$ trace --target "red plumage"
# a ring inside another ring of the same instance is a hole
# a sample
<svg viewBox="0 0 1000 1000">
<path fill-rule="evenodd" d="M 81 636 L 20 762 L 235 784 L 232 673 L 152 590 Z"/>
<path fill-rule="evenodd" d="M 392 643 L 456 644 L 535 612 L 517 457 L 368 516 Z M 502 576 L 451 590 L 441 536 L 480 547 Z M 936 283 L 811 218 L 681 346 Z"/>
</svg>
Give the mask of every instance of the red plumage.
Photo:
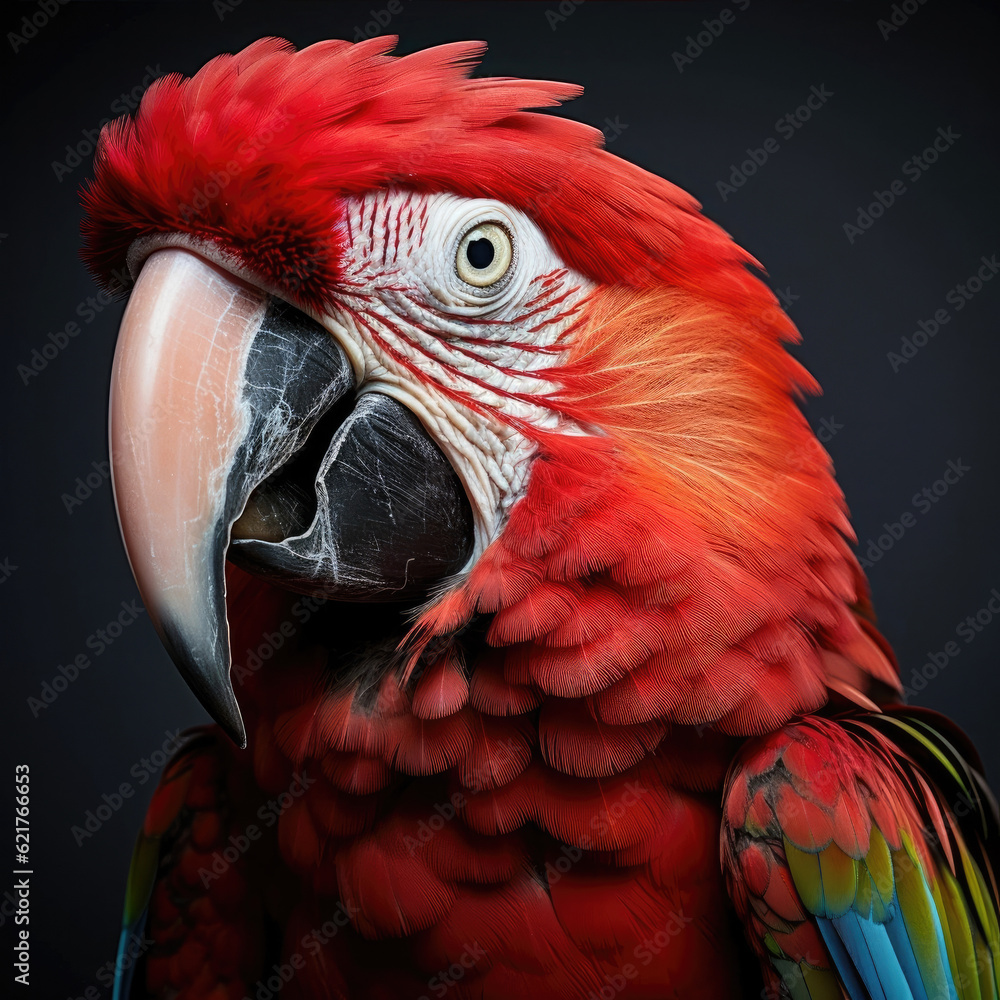
<svg viewBox="0 0 1000 1000">
<path fill-rule="evenodd" d="M 892 755 L 879 733 L 836 766 L 836 782 L 817 780 L 833 766 L 802 716 L 827 709 L 876 709 L 900 689 L 892 653 L 875 629 L 843 502 L 827 458 L 795 403 L 816 385 L 781 346 L 798 335 L 741 250 L 678 188 L 602 151 L 596 129 L 522 108 L 551 106 L 580 92 L 573 84 L 467 78 L 482 45 L 461 42 L 394 60 L 391 39 L 323 43 L 300 52 L 273 38 L 212 61 L 189 81 L 170 75 L 150 87 L 135 118 L 105 130 L 86 197 L 86 258 L 103 283 L 119 285 L 128 247 L 141 236 L 178 231 L 208 241 L 261 286 L 320 316 L 343 275 L 343 198 L 390 186 L 501 199 L 534 219 L 565 263 L 598 285 L 540 376 L 557 384 L 543 404 L 599 434 L 566 436 L 505 417 L 535 444 L 529 481 L 502 528 L 472 568 L 421 611 L 402 647 L 398 668 L 373 686 L 364 677 L 334 685 L 329 652 L 311 629 L 297 627 L 263 670 L 247 665 L 262 639 L 295 618 L 295 597 L 228 567 L 235 686 L 252 744 L 252 758 L 202 746 L 203 760 L 226 763 L 182 817 L 168 780 L 150 813 L 170 843 L 152 900 L 155 946 L 148 959 L 148 988 L 190 998 L 219 995 L 204 971 L 208 947 L 232 996 L 251 990 L 271 962 L 304 964 L 285 988 L 286 997 L 393 997 L 432 994 L 447 981 L 451 997 L 589 997 L 609 988 L 631 996 L 739 996 L 739 946 L 732 932 L 718 860 L 718 832 L 781 830 L 801 848 L 867 852 L 872 821 L 885 833 L 897 814 L 915 829 L 918 797 L 947 841 L 947 821 L 924 778 L 888 796 L 855 780 Z M 771 928 L 780 917 L 788 949 L 822 947 L 785 866 L 754 838 L 726 843 L 727 872 L 740 914 Z M 198 889 L 220 848 L 257 816 L 263 843 Z M 246 924 L 265 912 L 272 939 L 250 956 Z M 717 807 L 724 777 L 742 740 L 781 730 L 747 746 L 729 780 L 724 818 Z M 764 796 L 754 779 L 779 772 L 780 781 Z M 839 750 L 838 722 L 815 723 Z M 464 388 L 455 397 L 486 406 Z"/>
<path fill-rule="evenodd" d="M 150 85 L 134 120 L 121 119 L 104 130 L 96 158 L 94 181 L 86 191 L 85 255 L 98 278 L 113 287 L 131 241 L 144 234 L 164 231 L 196 233 L 216 242 L 289 299 L 318 308 L 327 302 L 337 271 L 337 198 L 399 183 L 420 190 L 498 197 L 536 217 L 565 261 L 598 281 L 647 287 L 665 282 L 751 307 L 763 323 L 787 333 L 793 328 L 768 291 L 744 270 L 754 260 L 700 214 L 697 202 L 676 186 L 602 150 L 603 134 L 588 125 L 521 109 L 553 106 L 582 92 L 574 84 L 508 79 L 467 79 L 486 45 L 478 42 L 452 43 L 398 58 L 387 57 L 397 38 L 383 35 L 357 44 L 328 40 L 298 52 L 281 39 L 262 39 L 235 55 L 217 56 L 189 81 L 171 73 Z"/>
</svg>

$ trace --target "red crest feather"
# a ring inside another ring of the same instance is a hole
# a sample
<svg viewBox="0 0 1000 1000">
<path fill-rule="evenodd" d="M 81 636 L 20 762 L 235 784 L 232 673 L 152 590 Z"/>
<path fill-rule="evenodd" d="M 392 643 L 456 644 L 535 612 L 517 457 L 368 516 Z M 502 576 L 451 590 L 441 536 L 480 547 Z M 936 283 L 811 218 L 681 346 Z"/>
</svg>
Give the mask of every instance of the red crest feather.
<svg viewBox="0 0 1000 1000">
<path fill-rule="evenodd" d="M 398 58 L 387 55 L 397 39 L 387 35 L 358 43 L 324 41 L 297 52 L 282 39 L 262 39 L 235 55 L 219 55 L 188 80 L 174 73 L 158 80 L 146 92 L 134 119 L 122 118 L 104 128 L 96 156 L 95 177 L 85 189 L 85 260 L 108 287 L 121 286 L 126 252 L 134 238 L 158 232 L 186 232 L 214 241 L 293 301 L 320 311 L 337 274 L 339 198 L 393 185 L 500 199 L 533 216 L 567 264 L 599 282 L 649 286 L 665 283 L 692 289 L 763 315 L 786 337 L 794 330 L 769 293 L 746 269 L 757 262 L 700 213 L 697 201 L 674 185 L 602 150 L 602 133 L 585 124 L 521 109 L 553 106 L 582 92 L 573 84 L 503 78 L 468 79 L 486 45 L 478 42 L 451 43 Z"/>
</svg>

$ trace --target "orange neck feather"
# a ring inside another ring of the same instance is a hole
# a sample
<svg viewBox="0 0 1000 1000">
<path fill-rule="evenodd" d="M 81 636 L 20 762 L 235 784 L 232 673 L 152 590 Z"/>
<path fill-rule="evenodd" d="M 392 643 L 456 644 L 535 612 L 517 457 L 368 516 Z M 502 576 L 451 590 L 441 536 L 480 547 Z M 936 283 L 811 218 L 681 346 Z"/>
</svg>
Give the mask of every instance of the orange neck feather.
<svg viewBox="0 0 1000 1000">
<path fill-rule="evenodd" d="M 794 394 L 817 389 L 810 377 L 785 351 L 774 326 L 675 288 L 639 290 L 617 286 L 599 292 L 565 364 L 555 372 L 563 387 L 551 403 L 566 414 L 604 432 L 591 436 L 541 434 L 529 484 L 501 533 L 464 580 L 423 615 L 416 632 L 424 637 L 457 631 L 475 612 L 494 614 L 487 641 L 504 650 L 503 680 L 561 698 L 586 698 L 596 719 L 621 724 L 663 718 L 682 723 L 713 723 L 736 734 L 762 730 L 826 703 L 830 689 L 864 704 L 871 693 L 898 686 L 891 653 L 867 620 L 867 585 L 849 545 L 851 530 L 828 457 L 796 405 Z"/>
</svg>

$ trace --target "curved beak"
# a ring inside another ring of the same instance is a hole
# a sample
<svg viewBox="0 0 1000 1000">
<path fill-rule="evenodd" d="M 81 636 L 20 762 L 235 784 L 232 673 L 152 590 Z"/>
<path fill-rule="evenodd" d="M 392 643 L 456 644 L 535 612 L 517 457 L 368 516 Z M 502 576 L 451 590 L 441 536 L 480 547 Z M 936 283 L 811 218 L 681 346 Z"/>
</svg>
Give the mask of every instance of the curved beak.
<svg viewBox="0 0 1000 1000">
<path fill-rule="evenodd" d="M 240 747 L 247 743 L 242 719 L 229 679 L 230 653 L 225 604 L 224 563 L 230 528 L 247 499 L 247 465 L 268 464 L 265 455 L 247 463 L 247 440 L 258 421 L 246 392 L 248 371 L 265 335 L 268 297 L 190 252 L 173 248 L 156 252 L 145 262 L 123 317 L 114 360 L 110 406 L 110 437 L 113 485 L 121 531 L 140 593 L 163 643 L 202 703 Z M 327 334 L 317 347 L 325 347 L 335 375 L 326 402 L 332 402 L 353 384 L 345 361 Z M 295 447 L 295 440 L 286 440 L 274 458 Z"/>
<path fill-rule="evenodd" d="M 245 729 L 231 683 L 224 568 L 231 537 L 236 539 L 242 566 L 290 589 L 343 599 L 378 599 L 460 569 L 471 547 L 471 512 L 455 473 L 413 416 L 379 393 L 342 421 L 316 460 L 304 492 L 301 465 L 307 439 L 322 421 L 323 434 L 355 383 L 351 365 L 328 331 L 310 318 L 184 248 L 156 250 L 144 263 L 122 320 L 113 366 L 110 411 L 112 481 L 123 539 L 143 601 L 167 651 L 207 710 L 239 746 L 246 746 Z M 399 516 L 401 495 L 408 499 L 411 519 Z"/>
</svg>

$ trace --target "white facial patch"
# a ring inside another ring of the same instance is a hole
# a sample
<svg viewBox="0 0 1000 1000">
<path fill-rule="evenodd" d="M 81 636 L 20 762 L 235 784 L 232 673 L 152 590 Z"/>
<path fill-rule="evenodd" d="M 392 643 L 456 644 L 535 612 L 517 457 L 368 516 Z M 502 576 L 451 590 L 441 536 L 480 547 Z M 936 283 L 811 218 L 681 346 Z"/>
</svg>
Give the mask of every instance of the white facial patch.
<svg viewBox="0 0 1000 1000">
<path fill-rule="evenodd" d="M 477 538 L 470 566 L 493 539 L 525 485 L 533 445 L 517 427 L 518 422 L 558 433 L 582 433 L 580 428 L 547 405 L 546 395 L 558 390 L 558 384 L 536 373 L 559 366 L 594 284 L 564 264 L 535 223 L 522 212 L 495 200 L 391 190 L 350 199 L 339 236 L 343 246 L 342 271 L 330 315 L 319 317 L 350 356 L 361 391 L 377 391 L 395 397 L 419 418 L 462 479 L 474 512 Z"/>
</svg>

